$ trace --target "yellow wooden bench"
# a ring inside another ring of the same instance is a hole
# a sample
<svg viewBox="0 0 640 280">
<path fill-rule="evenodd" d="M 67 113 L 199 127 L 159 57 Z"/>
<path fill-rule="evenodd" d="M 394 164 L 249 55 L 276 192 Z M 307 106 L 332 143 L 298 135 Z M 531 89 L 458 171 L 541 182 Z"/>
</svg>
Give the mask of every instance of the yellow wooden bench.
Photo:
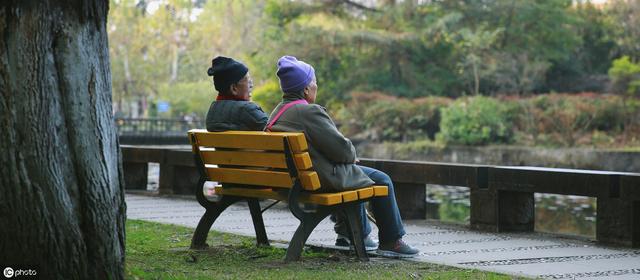
<svg viewBox="0 0 640 280">
<path fill-rule="evenodd" d="M 211 132 L 204 130 L 190 130 L 188 134 L 191 142 L 196 165 L 199 169 L 201 176 L 196 192 L 197 200 L 206 210 L 197 227 L 190 247 L 196 249 L 206 247 L 206 241 L 209 230 L 219 215 L 229 206 L 236 202 L 246 200 L 251 214 L 258 245 L 269 245 L 262 217 L 263 210 L 257 202 L 261 199 L 270 199 L 287 202 L 291 213 L 301 221 L 290 243 L 284 260 L 288 261 L 299 260 L 304 244 L 315 227 L 330 214 L 341 211 L 345 213 L 349 225 L 356 254 L 362 260 L 368 260 L 364 247 L 359 207 L 361 203 L 376 197 L 387 196 L 388 192 L 387 186 L 372 186 L 350 191 L 323 193 L 316 192 L 321 188 L 318 175 L 313 169 L 304 133 L 242 131 Z M 213 181 L 227 185 L 215 187 L 215 193 L 221 196 L 218 201 L 208 201 L 204 195 L 203 188 L 205 181 Z M 305 210 L 302 203 L 315 205 L 314 210 Z"/>
</svg>

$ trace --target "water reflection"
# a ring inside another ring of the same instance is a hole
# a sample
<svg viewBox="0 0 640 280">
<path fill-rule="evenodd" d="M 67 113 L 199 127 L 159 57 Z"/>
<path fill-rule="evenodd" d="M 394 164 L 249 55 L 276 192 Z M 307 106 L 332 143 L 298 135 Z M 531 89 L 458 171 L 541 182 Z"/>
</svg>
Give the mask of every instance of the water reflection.
<svg viewBox="0 0 640 280">
<path fill-rule="evenodd" d="M 595 238 L 596 203 L 596 199 L 588 197 L 545 194 L 535 194 L 535 231 L 577 235 Z M 462 223 L 469 224 L 470 210 L 469 189 L 462 187 L 443 186 L 437 185 L 427 185 L 427 218 L 432 219 L 436 219 L 447 222 Z"/>
<path fill-rule="evenodd" d="M 434 185 L 427 185 L 427 217 L 431 219 L 438 219 L 445 222 L 464 223 L 469 223 L 470 211 L 469 189 L 462 187 Z"/>
<path fill-rule="evenodd" d="M 595 237 L 596 205 L 596 198 L 577 196 L 542 194 L 535 194 L 536 208 L 535 217 L 536 221 L 535 228 L 537 231 L 558 233 L 579 235 L 591 237 Z"/>
</svg>

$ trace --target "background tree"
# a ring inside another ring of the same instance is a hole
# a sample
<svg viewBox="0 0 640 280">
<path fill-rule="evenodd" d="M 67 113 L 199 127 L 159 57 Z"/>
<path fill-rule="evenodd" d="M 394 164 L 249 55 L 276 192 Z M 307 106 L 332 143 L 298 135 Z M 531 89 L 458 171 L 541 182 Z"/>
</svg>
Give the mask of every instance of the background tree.
<svg viewBox="0 0 640 280">
<path fill-rule="evenodd" d="M 119 149 L 111 108 L 111 81 L 106 26 L 108 1 L 52 0 L 48 1 L 14 0 L 0 3 L 0 123 L 3 132 L 0 138 L 0 221 L 0 263 L 36 269 L 38 277 L 45 279 L 120 279 L 124 278 L 125 207 Z"/>
<path fill-rule="evenodd" d="M 460 31 L 462 39 L 462 49 L 466 55 L 463 60 L 463 67 L 466 72 L 471 72 L 472 85 L 473 85 L 471 92 L 475 95 L 479 95 L 480 91 L 480 79 L 490 75 L 495 71 L 495 63 L 491 54 L 491 50 L 497 37 L 502 30 L 498 29 L 491 32 L 479 28 L 475 31 L 465 28 Z"/>
<path fill-rule="evenodd" d="M 615 55 L 616 49 L 614 34 L 619 27 L 619 23 L 613 20 L 606 10 L 589 2 L 577 2 L 568 12 L 575 19 L 571 27 L 579 37 L 581 42 L 569 51 L 568 55 L 561 59 L 555 59 L 546 73 L 546 84 L 539 88 L 542 92 L 553 90 L 559 92 L 579 92 L 583 91 L 602 92 L 607 92 L 607 72 Z"/>
<path fill-rule="evenodd" d="M 616 28 L 614 37 L 621 55 L 628 55 L 635 62 L 640 61 L 640 0 L 612 0 L 610 5 L 607 8 L 612 21 L 615 23 Z"/>
<path fill-rule="evenodd" d="M 603 5 L 592 4 L 588 1 L 554 0 L 425 1 L 421 0 L 390 1 L 382 0 L 316 0 L 300 1 L 278 0 L 237 1 L 215 0 L 113 0 L 109 27 L 114 74 L 114 95 L 116 100 L 124 100 L 141 108 L 144 116 L 177 117 L 184 113 L 197 112 L 203 115 L 209 102 L 214 99 L 216 93 L 206 72 L 212 58 L 218 55 L 233 56 L 249 65 L 256 88 L 255 97 L 263 104 L 277 103 L 280 95 L 275 74 L 275 60 L 285 54 L 295 55 L 315 66 L 321 92 L 317 101 L 328 107 L 339 108 L 349 101 L 353 92 L 379 92 L 398 97 L 417 98 L 429 96 L 459 97 L 472 92 L 487 95 L 528 95 L 554 91 L 572 93 L 587 91 L 607 93 L 609 80 L 607 73 L 613 59 L 627 54 L 634 63 L 638 52 L 633 46 L 640 40 L 636 35 L 638 0 L 613 0 Z M 152 104 L 160 100 L 171 103 L 171 111 L 155 115 Z"/>
</svg>

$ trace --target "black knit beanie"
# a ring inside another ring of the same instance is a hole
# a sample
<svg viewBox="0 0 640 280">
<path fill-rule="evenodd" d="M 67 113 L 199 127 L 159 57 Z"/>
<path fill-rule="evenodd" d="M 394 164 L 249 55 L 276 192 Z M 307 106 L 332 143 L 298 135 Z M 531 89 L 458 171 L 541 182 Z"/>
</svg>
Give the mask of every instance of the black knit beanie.
<svg viewBox="0 0 640 280">
<path fill-rule="evenodd" d="M 215 89 L 219 92 L 223 92 L 228 90 L 232 84 L 239 82 L 248 72 L 248 68 L 243 64 L 231 58 L 219 56 L 212 60 L 212 66 L 208 70 L 208 75 L 213 77 Z"/>
</svg>

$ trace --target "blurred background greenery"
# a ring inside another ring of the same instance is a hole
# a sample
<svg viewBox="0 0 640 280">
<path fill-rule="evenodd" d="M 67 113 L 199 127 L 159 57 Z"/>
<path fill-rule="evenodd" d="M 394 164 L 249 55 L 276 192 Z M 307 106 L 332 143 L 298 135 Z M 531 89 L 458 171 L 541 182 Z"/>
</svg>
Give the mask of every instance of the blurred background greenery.
<svg viewBox="0 0 640 280">
<path fill-rule="evenodd" d="M 247 63 L 254 79 L 253 98 L 268 114 L 281 99 L 274 64 L 280 56 L 287 54 L 296 56 L 315 66 L 319 87 L 318 103 L 327 107 L 347 136 L 369 141 L 430 141 L 441 144 L 482 145 L 500 143 L 521 145 L 619 147 L 639 146 L 640 118 L 640 0 L 579 1 L 563 0 L 488 0 L 484 1 L 372 0 L 233 0 L 111 0 L 108 28 L 112 71 L 114 111 L 118 117 L 183 118 L 203 119 L 216 93 L 206 72 L 212 58 L 218 55 L 230 56 Z M 160 110 L 159 102 L 171 105 Z"/>
</svg>

